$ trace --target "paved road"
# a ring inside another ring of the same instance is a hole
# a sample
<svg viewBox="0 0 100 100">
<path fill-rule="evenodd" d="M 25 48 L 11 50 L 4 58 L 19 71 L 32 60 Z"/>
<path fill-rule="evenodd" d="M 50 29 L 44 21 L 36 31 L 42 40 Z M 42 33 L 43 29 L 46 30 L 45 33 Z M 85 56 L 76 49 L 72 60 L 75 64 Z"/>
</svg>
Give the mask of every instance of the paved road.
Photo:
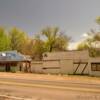
<svg viewBox="0 0 100 100">
<path fill-rule="evenodd" d="M 3 95 L 13 96 L 21 98 L 25 98 L 21 100 L 26 100 L 26 98 L 30 98 L 30 100 L 100 100 L 100 84 L 98 83 L 89 83 L 82 81 L 76 81 L 72 79 L 73 80 L 63 80 L 59 79 L 59 80 L 53 78 L 52 80 L 49 78 L 44 79 L 45 76 L 44 76 L 40 78 L 36 78 L 28 75 L 26 78 L 21 76 L 26 75 L 24 74 L 20 76 L 21 75 L 15 76 L 11 74 L 11 75 L 0 74 L 0 94 Z M 29 78 L 30 77 L 32 78 Z"/>
</svg>

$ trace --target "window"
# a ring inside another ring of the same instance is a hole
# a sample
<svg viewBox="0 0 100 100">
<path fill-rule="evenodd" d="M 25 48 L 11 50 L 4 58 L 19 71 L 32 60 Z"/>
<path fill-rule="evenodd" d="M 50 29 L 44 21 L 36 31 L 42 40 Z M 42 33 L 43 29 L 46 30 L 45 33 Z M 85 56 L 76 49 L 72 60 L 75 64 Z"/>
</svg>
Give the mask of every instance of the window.
<svg viewBox="0 0 100 100">
<path fill-rule="evenodd" d="M 100 64 L 97 64 L 97 71 L 100 71 Z"/>
<path fill-rule="evenodd" d="M 96 64 L 92 63 L 91 65 L 91 69 L 92 71 L 96 71 Z"/>
<path fill-rule="evenodd" d="M 91 63 L 91 70 L 94 71 L 100 71 L 100 63 Z"/>
</svg>

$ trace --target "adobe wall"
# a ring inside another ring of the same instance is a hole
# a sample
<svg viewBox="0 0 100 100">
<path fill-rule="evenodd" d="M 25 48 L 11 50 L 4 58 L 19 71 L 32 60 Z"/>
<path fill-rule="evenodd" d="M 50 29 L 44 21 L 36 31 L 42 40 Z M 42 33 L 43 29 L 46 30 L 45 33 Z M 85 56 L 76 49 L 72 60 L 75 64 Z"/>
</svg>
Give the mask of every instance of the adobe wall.
<svg viewBox="0 0 100 100">
<path fill-rule="evenodd" d="M 43 61 L 32 61 L 31 64 L 31 72 L 36 73 L 43 73 L 43 69 L 42 71 L 43 65 Z"/>
<path fill-rule="evenodd" d="M 61 52 L 45 53 L 43 56 L 43 60 L 41 61 L 32 61 L 31 64 L 31 71 L 34 73 L 42 73 L 49 74 L 47 73 L 56 74 L 80 74 L 87 75 L 96 76 L 100 76 L 100 71 L 92 71 L 91 67 L 91 63 L 100 63 L 100 58 L 90 58 L 89 55 L 88 51 L 69 51 L 67 52 Z"/>
</svg>

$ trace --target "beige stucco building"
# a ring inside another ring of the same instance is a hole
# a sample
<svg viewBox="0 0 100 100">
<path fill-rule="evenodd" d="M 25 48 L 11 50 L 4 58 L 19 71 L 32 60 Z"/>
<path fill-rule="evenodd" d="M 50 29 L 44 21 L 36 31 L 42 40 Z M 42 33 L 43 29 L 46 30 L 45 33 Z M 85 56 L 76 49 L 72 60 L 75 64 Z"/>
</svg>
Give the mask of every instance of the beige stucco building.
<svg viewBox="0 0 100 100">
<path fill-rule="evenodd" d="M 60 74 L 58 73 L 65 74 L 80 74 L 87 75 L 96 76 L 100 76 L 100 58 L 93 58 L 89 57 L 89 54 L 87 50 L 83 50 L 85 51 L 70 51 L 60 52 L 44 53 L 43 56 L 43 60 L 41 61 L 33 61 L 31 65 L 31 71 L 37 73 L 47 73 Z"/>
<path fill-rule="evenodd" d="M 87 71 L 88 66 L 87 68 L 88 65 L 87 65 L 89 57 L 88 52 L 89 51 L 68 51 L 64 52 L 61 52 L 47 53 L 42 56 L 44 56 L 43 59 L 44 62 L 43 63 L 45 68 L 49 69 L 50 66 L 52 66 L 52 69 L 56 64 L 55 71 L 56 72 L 57 72 L 56 69 L 56 67 L 59 68 L 59 72 L 63 74 L 88 74 L 88 69 Z M 49 65 L 48 67 L 46 66 Z M 58 63 L 58 67 L 57 65 Z M 46 70 L 45 72 L 47 72 Z"/>
</svg>

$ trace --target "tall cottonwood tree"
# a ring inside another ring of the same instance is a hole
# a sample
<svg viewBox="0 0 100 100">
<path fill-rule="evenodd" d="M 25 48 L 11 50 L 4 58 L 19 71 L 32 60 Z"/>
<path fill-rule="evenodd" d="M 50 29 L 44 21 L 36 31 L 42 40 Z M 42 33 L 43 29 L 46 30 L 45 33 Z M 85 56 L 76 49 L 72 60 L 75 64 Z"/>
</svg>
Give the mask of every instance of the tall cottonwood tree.
<svg viewBox="0 0 100 100">
<path fill-rule="evenodd" d="M 45 45 L 46 51 L 50 52 L 55 51 L 61 51 L 66 50 L 66 49 L 68 45 L 68 41 L 69 43 L 70 38 L 64 34 L 60 32 L 58 27 L 47 27 L 45 28 L 41 31 L 41 33 L 44 37 L 45 35 L 45 39 L 46 38 L 44 42 L 45 42 Z"/>
<path fill-rule="evenodd" d="M 36 34 L 33 40 L 33 46 L 32 51 L 33 49 L 33 55 L 32 55 L 35 60 L 41 60 L 42 58 L 42 54 L 45 52 L 44 43 L 40 38 L 40 35 L 37 34 L 37 36 Z"/>
</svg>

